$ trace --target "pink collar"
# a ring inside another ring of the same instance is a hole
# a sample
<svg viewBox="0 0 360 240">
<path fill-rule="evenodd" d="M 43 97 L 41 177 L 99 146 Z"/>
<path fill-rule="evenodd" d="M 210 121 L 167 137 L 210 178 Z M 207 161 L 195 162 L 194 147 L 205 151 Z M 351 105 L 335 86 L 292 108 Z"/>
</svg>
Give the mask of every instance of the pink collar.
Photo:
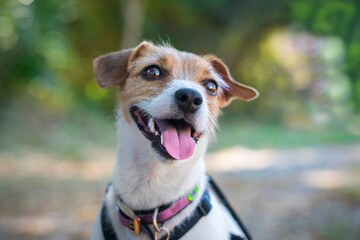
<svg viewBox="0 0 360 240">
<path fill-rule="evenodd" d="M 151 210 L 146 210 L 134 211 L 124 203 L 121 199 L 119 195 L 116 195 L 116 205 L 120 222 L 126 227 L 133 232 L 138 235 L 143 231 L 148 232 L 144 224 L 149 224 L 153 223 L 154 219 L 153 219 L 156 208 Z M 198 192 L 198 188 L 196 184 L 189 194 L 184 196 L 175 202 L 170 204 L 164 205 L 157 208 L 158 210 L 155 221 L 158 222 L 163 222 L 173 217 L 174 216 L 192 202 L 192 201 L 196 196 Z"/>
</svg>

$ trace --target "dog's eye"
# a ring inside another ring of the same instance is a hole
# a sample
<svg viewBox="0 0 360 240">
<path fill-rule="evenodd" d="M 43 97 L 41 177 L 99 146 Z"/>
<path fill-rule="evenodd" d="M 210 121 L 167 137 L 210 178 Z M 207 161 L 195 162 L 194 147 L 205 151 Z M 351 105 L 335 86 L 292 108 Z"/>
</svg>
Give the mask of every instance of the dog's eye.
<svg viewBox="0 0 360 240">
<path fill-rule="evenodd" d="M 204 85 L 206 89 L 209 94 L 215 96 L 217 94 L 217 90 L 218 86 L 216 82 L 217 81 L 215 81 L 211 79 L 210 80 L 206 80 L 204 83 Z"/>
<path fill-rule="evenodd" d="M 142 75 L 145 79 L 150 80 L 154 80 L 159 79 L 162 75 L 162 73 L 160 67 L 156 66 L 157 65 L 153 65 L 148 67 L 147 67 L 143 70 Z"/>
</svg>

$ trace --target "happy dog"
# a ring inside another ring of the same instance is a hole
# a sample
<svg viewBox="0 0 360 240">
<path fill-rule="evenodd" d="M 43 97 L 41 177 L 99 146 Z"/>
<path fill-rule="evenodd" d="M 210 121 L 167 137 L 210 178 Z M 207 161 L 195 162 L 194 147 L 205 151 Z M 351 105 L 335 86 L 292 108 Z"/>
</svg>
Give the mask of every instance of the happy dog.
<svg viewBox="0 0 360 240">
<path fill-rule="evenodd" d="M 256 98 L 258 94 L 255 89 L 235 82 L 223 62 L 211 55 L 202 57 L 191 53 L 179 51 L 169 46 L 157 46 L 144 41 L 137 47 L 116 52 L 101 56 L 94 60 L 95 77 L 100 87 L 106 88 L 118 85 L 121 105 L 119 111 L 118 128 L 117 159 L 112 183 L 108 187 L 103 206 L 97 218 L 92 233 L 92 239 L 174 239 L 205 240 L 216 239 L 250 239 L 249 235 L 215 184 L 205 173 L 204 157 L 209 138 L 216 127 L 216 120 L 221 108 L 227 106 L 234 97 L 249 101 Z"/>
</svg>

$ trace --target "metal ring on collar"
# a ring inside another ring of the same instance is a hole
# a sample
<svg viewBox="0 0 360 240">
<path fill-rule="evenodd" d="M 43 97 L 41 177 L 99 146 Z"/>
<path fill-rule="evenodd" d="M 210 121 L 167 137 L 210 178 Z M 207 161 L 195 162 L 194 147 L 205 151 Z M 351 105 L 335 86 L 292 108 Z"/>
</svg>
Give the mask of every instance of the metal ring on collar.
<svg viewBox="0 0 360 240">
<path fill-rule="evenodd" d="M 157 237 L 158 233 L 160 233 L 162 231 L 165 231 L 167 235 L 166 240 L 169 240 L 170 238 L 170 233 L 168 229 L 164 227 L 160 227 L 160 229 L 159 229 L 160 231 L 156 231 L 154 235 L 154 240 L 158 240 L 158 235 Z"/>
<path fill-rule="evenodd" d="M 153 220 L 153 224 L 155 228 L 154 239 L 155 240 L 159 239 L 158 238 L 158 236 L 157 236 L 161 231 L 165 231 L 167 235 L 166 240 L 169 240 L 170 238 L 170 233 L 168 229 L 164 227 L 160 227 L 159 229 L 157 222 L 158 208 L 156 208 L 152 217 Z"/>
</svg>

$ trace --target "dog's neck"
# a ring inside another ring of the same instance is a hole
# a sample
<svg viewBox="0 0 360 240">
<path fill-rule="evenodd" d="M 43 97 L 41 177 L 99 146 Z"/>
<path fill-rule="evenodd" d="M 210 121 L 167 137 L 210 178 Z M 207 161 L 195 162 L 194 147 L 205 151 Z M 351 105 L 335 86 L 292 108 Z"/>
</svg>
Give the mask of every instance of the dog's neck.
<svg viewBox="0 0 360 240">
<path fill-rule="evenodd" d="M 119 118 L 118 125 L 117 160 L 114 175 L 114 186 L 115 190 L 128 205 L 135 210 L 146 209 L 151 209 L 156 207 L 176 200 L 189 192 L 196 184 L 203 188 L 205 184 L 205 164 L 203 159 L 208 141 L 208 136 L 206 133 L 198 142 L 194 154 L 190 159 L 185 160 L 163 161 L 151 146 L 151 142 L 145 138 L 135 125 L 126 121 L 124 118 Z"/>
</svg>

